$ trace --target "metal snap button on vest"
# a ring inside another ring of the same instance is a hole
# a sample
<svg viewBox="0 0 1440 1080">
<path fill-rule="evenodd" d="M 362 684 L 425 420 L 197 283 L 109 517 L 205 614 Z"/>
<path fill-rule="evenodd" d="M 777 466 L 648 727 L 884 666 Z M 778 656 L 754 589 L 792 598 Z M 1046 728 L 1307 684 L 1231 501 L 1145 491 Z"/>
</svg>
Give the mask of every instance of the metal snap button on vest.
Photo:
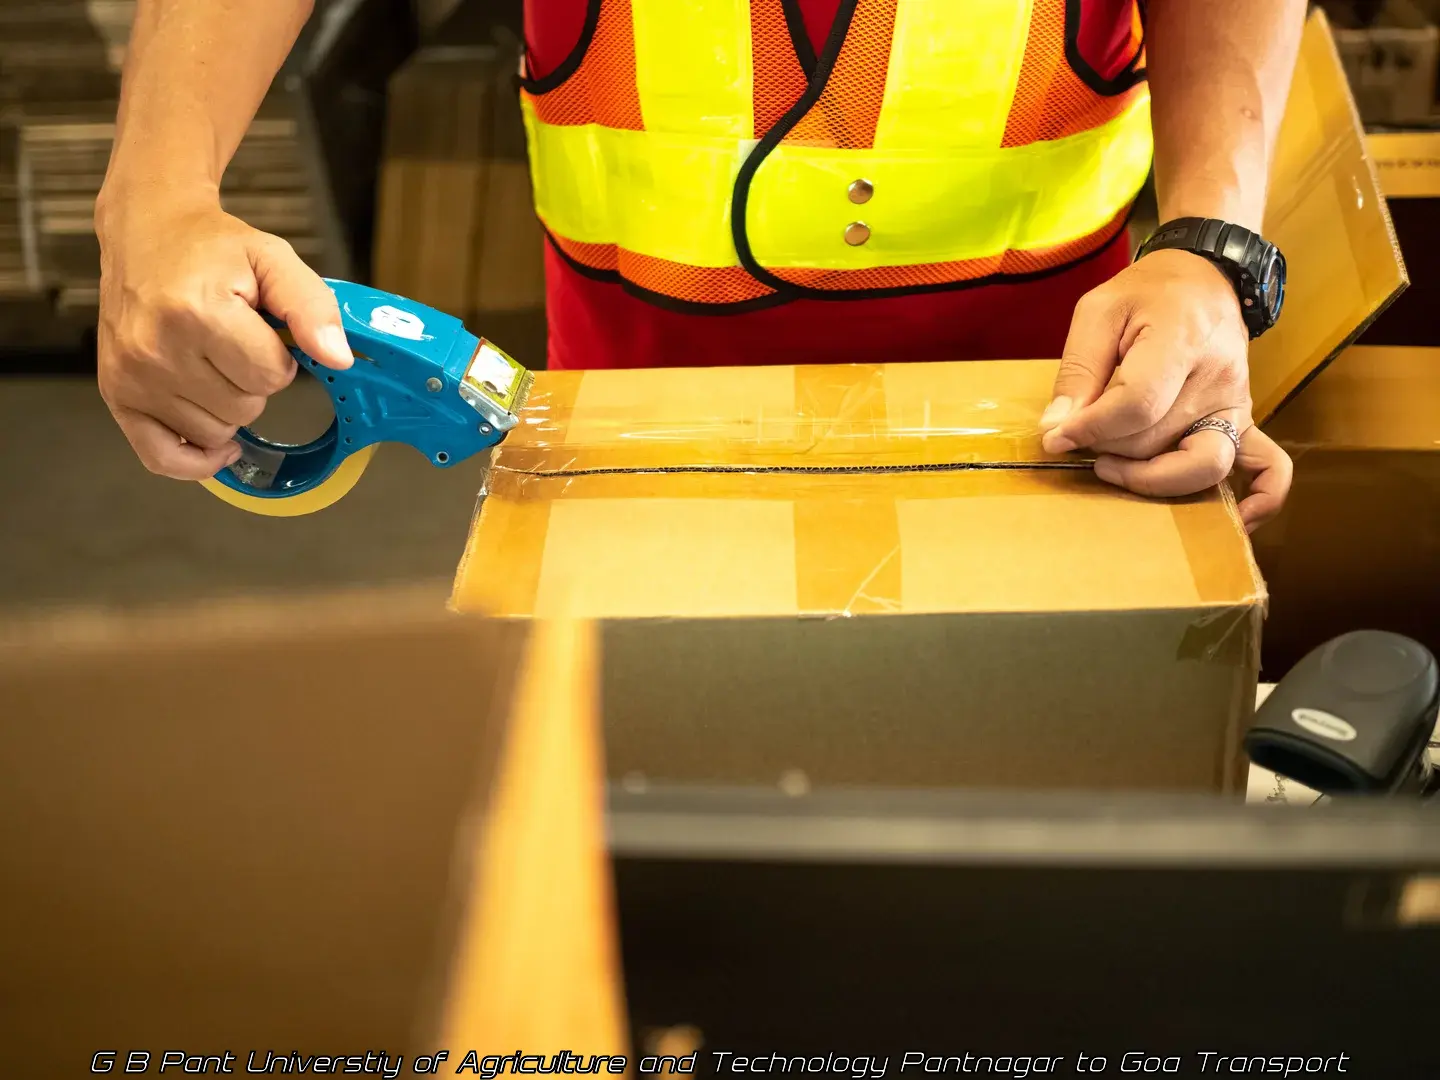
<svg viewBox="0 0 1440 1080">
<path fill-rule="evenodd" d="M 857 179 L 850 184 L 848 190 L 849 198 L 852 203 L 863 204 L 869 201 L 874 191 L 872 183 L 864 179 Z"/>
<path fill-rule="evenodd" d="M 849 224 L 846 228 L 844 234 L 845 242 L 852 246 L 860 246 L 867 242 L 871 234 L 870 229 L 865 223 L 856 221 Z"/>
</svg>

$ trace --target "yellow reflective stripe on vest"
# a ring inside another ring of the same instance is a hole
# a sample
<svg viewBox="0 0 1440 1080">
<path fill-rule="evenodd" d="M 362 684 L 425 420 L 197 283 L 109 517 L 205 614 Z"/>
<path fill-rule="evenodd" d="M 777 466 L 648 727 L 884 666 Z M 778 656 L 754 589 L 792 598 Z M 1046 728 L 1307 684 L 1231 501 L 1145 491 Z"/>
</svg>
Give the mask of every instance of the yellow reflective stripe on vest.
<svg viewBox="0 0 1440 1080">
<path fill-rule="evenodd" d="M 550 232 L 581 243 L 616 244 L 637 253 L 703 267 L 730 267 L 738 265 L 730 227 L 730 203 L 737 173 L 753 142 L 734 139 L 707 139 L 702 136 L 670 135 L 605 128 L 597 125 L 561 126 L 540 123 L 527 101 L 523 109 L 528 134 L 537 213 Z"/>
<path fill-rule="evenodd" d="M 760 264 L 781 268 L 855 269 L 980 258 L 1007 250 L 1043 248 L 1080 238 L 1104 226 L 1140 190 L 1149 169 L 1151 152 L 1148 96 L 1141 96 L 1127 113 L 1105 126 L 1061 140 L 964 156 L 848 151 L 781 145 L 760 167 L 750 189 L 747 230 L 752 251 Z M 585 243 L 614 243 L 636 253 L 703 267 L 738 266 L 730 228 L 732 189 L 740 164 L 752 144 L 615 130 L 591 125 L 568 127 L 539 124 L 526 107 L 537 211 L 549 230 L 565 238 Z M 844 197 L 849 182 L 862 175 L 873 182 L 876 194 L 862 209 Z M 857 248 L 843 243 L 844 226 L 859 218 L 871 226 L 871 241 Z"/>
<path fill-rule="evenodd" d="M 659 133 L 684 133 L 749 140 L 753 132 L 752 101 L 753 64 L 748 0 L 632 0 L 636 72 L 642 116 L 647 131 Z"/>
<path fill-rule="evenodd" d="M 751 184 L 746 225 L 751 250 L 759 265 L 780 268 L 859 269 L 984 258 L 1009 250 L 1042 249 L 1086 236 L 1107 224 L 1139 191 L 1150 168 L 1151 146 L 1149 96 L 1143 93 L 1122 116 L 1099 128 L 1058 140 L 1011 148 L 963 153 L 845 151 L 781 144 L 758 169 Z M 864 206 L 851 205 L 845 195 L 850 182 L 862 177 L 872 182 L 875 194 Z M 860 219 L 870 227 L 869 242 L 851 248 L 843 239 L 846 225 Z"/>
<path fill-rule="evenodd" d="M 760 165 L 749 188 L 746 225 L 755 261 L 772 268 L 858 269 L 983 258 L 1011 250 L 1040 250 L 1088 235 L 1111 221 L 1142 186 L 1152 158 L 1148 93 L 1142 93 L 1125 114 L 1098 128 L 1052 142 L 1000 149 L 1027 38 L 1033 0 L 899 0 L 885 93 L 873 150 L 839 150 L 781 143 Z M 524 107 L 538 214 L 553 234 L 580 243 L 615 244 L 631 252 L 698 267 L 738 266 L 730 225 L 735 179 L 752 148 L 752 61 L 748 0 L 631 0 L 640 108 L 646 132 L 541 123 L 527 100 Z M 843 242 L 844 226 L 857 219 L 871 226 L 870 242 L 853 248 Z M 875 185 L 872 200 L 857 207 L 845 195 L 851 181 L 864 177 Z"/>
<path fill-rule="evenodd" d="M 1001 143 L 1026 46 L 1032 4 L 1027 0 L 963 0 L 963 13 L 957 18 L 957 0 L 903 0 L 897 6 L 884 101 L 874 140 L 876 147 L 998 147 Z"/>
</svg>

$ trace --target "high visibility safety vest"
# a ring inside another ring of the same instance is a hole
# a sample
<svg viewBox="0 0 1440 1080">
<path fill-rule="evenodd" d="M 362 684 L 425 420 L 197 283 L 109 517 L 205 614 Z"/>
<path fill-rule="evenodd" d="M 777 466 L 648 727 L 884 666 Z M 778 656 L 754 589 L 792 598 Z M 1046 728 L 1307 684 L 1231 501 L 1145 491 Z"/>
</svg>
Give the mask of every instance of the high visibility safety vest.
<svg viewBox="0 0 1440 1080">
<path fill-rule="evenodd" d="M 888 295 L 1022 279 L 1062 268 L 1100 249 L 1120 231 L 1151 166 L 1152 144 L 1138 0 L 842 0 L 834 27 L 819 54 L 813 56 L 794 0 L 592 0 L 575 52 L 545 78 L 521 80 L 537 212 L 558 251 L 584 274 L 623 282 L 629 290 L 664 306 L 720 312 L 752 309 L 806 296 L 837 298 Z M 1106 62 L 1084 55 L 1081 28 L 1090 2 L 1108 9 Z"/>
</svg>

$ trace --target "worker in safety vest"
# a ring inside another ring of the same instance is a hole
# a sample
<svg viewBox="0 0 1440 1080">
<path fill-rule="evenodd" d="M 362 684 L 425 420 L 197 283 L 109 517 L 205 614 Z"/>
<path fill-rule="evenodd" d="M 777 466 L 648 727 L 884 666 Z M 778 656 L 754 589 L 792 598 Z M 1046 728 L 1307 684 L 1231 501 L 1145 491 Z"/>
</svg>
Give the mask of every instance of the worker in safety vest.
<svg viewBox="0 0 1440 1080">
<path fill-rule="evenodd" d="M 1290 485 L 1290 461 L 1251 421 L 1246 345 L 1278 316 L 1285 263 L 1260 234 L 1270 160 L 1301 37 L 1305 0 L 527 0 L 521 92 L 538 213 L 547 231 L 549 362 L 555 368 L 1063 357 L 1052 406 L 1037 421 L 1050 451 L 1095 450 L 1099 477 L 1146 495 L 1185 495 L 1213 486 L 1237 466 L 1254 478 L 1240 511 L 1251 528 L 1279 510 Z M 285 318 L 299 346 L 331 368 L 352 363 L 332 294 L 286 244 L 222 212 L 218 181 L 311 8 L 310 0 L 139 0 L 123 84 L 116 144 L 95 217 L 103 254 L 98 381 L 111 410 L 146 466 L 173 478 L 204 479 L 238 455 L 230 437 L 294 376 L 296 364 L 254 308 Z M 1154 159 L 1162 228 L 1132 263 L 1124 227 Z"/>
</svg>

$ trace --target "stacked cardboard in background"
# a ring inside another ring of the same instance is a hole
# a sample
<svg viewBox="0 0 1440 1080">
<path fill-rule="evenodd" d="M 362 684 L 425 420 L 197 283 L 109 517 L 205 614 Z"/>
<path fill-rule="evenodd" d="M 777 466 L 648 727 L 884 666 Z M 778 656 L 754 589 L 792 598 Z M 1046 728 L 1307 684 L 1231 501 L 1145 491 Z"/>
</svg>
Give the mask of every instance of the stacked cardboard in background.
<svg viewBox="0 0 1440 1080">
<path fill-rule="evenodd" d="M 1362 118 L 1369 125 L 1403 125 L 1425 123 L 1436 117 L 1437 68 L 1440 64 L 1440 29 L 1436 25 L 1440 4 L 1434 0 L 1325 0 L 1323 5 L 1334 22 L 1336 41 Z"/>
<path fill-rule="evenodd" d="M 93 205 L 103 180 L 113 139 L 121 66 L 134 13 L 134 0 L 37 0 L 0 6 L 0 298 L 53 297 L 62 314 L 92 323 L 98 293 L 99 251 L 93 232 Z M 258 228 L 283 236 L 314 264 L 324 269 L 332 253 L 320 223 L 324 194 L 305 135 L 296 84 L 282 77 L 278 80 L 224 179 L 222 196 L 225 208 Z"/>
<path fill-rule="evenodd" d="M 102 119 L 104 112 L 78 117 L 45 116 L 37 111 L 18 127 L 18 155 L 28 183 L 24 205 L 28 228 L 34 229 L 34 275 L 47 287 L 57 290 L 61 307 L 94 308 L 98 297 L 99 250 L 93 223 L 94 202 L 103 180 L 114 136 L 114 123 Z M 322 264 L 326 252 L 316 224 L 315 195 L 301 145 L 299 122 L 284 91 L 270 95 L 222 181 L 222 206 L 257 229 L 283 236 L 311 263 Z M 113 104 L 104 106 L 113 115 Z"/>
<path fill-rule="evenodd" d="M 545 356 L 543 233 L 534 211 L 515 79 L 519 45 L 487 44 L 422 50 L 392 79 L 385 154 L 380 179 L 373 280 L 378 287 L 418 300 L 462 318 L 471 329 L 496 341 L 529 367 L 542 367 Z"/>
<path fill-rule="evenodd" d="M 23 228 L 21 186 L 17 168 L 18 160 L 18 132 L 13 128 L 0 126 L 0 298 L 33 293 L 38 287 L 38 279 L 34 273 L 34 259 L 27 255 L 28 239 Z"/>
<path fill-rule="evenodd" d="M 76 121 L 105 115 L 99 111 L 109 102 L 112 118 L 117 79 L 109 62 L 106 43 L 97 31 L 86 3 L 39 1 L 0 6 L 0 296 L 19 299 L 40 292 L 46 280 L 41 268 L 33 200 L 34 187 L 28 155 L 22 149 L 28 125 L 38 117 Z"/>
</svg>

